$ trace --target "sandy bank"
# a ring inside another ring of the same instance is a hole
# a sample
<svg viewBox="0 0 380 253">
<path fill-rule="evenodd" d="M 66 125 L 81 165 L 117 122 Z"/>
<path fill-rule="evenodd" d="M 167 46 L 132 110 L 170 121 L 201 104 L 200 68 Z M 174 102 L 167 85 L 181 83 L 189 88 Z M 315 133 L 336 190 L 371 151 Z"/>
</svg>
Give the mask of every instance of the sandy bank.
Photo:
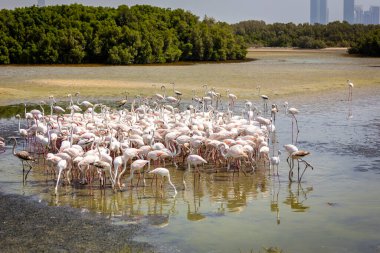
<svg viewBox="0 0 380 253">
<path fill-rule="evenodd" d="M 380 84 L 380 58 L 369 58 L 349 57 L 344 48 L 329 48 L 321 50 L 304 50 L 289 48 L 260 48 L 249 50 L 247 57 L 258 60 L 250 62 L 235 63 L 179 65 L 119 66 L 90 66 L 86 65 L 68 66 L 0 66 L 0 105 L 35 102 L 42 100 L 48 100 L 48 95 L 53 95 L 59 100 L 67 100 L 67 94 L 79 91 L 82 98 L 92 101 L 106 99 L 118 100 L 123 98 L 122 92 L 128 91 L 131 96 L 141 95 L 150 96 L 156 93 L 164 93 L 159 87 L 166 85 L 167 95 L 173 96 L 174 92 L 171 83 L 175 83 L 175 89 L 181 91 L 184 99 L 189 100 L 194 93 L 198 96 L 203 96 L 205 90 L 204 85 L 208 84 L 208 89 L 212 87 L 225 98 L 227 88 L 240 99 L 259 100 L 258 93 L 267 95 L 271 98 L 280 98 L 297 95 L 304 96 L 335 90 L 346 90 L 346 79 L 353 80 L 356 89 Z"/>
<path fill-rule="evenodd" d="M 290 48 L 278 47 L 257 47 L 259 48 L 254 47 L 250 47 L 249 49 L 248 47 L 248 52 L 289 52 L 298 53 L 296 52 L 303 53 L 307 52 L 310 53 L 330 52 L 336 51 L 334 52 L 347 52 L 347 49 L 349 48 L 339 47 L 333 47 L 321 49 L 306 49 L 296 48 L 288 47 Z"/>
</svg>

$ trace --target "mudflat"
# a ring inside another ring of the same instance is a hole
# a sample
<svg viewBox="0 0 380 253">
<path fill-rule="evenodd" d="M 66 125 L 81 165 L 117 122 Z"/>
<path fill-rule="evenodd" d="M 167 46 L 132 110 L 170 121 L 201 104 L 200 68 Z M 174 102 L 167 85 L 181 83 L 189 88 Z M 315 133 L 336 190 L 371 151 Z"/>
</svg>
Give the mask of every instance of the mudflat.
<svg viewBox="0 0 380 253">
<path fill-rule="evenodd" d="M 67 100 L 67 94 L 80 92 L 81 96 L 91 101 L 98 99 L 124 99 L 122 93 L 127 91 L 131 97 L 137 95 L 150 96 L 156 93 L 165 93 L 160 87 L 165 86 L 167 95 L 174 96 L 174 89 L 183 92 L 183 99 L 190 99 L 193 95 L 204 96 L 204 91 L 212 87 L 224 97 L 228 89 L 240 99 L 259 100 L 259 93 L 267 95 L 273 98 L 296 95 L 306 95 L 334 90 L 345 89 L 347 79 L 353 80 L 356 88 L 380 85 L 380 58 L 374 58 L 354 57 L 347 54 L 346 49 L 337 48 L 318 50 L 276 49 L 261 48 L 248 50 L 247 57 L 255 60 L 246 62 L 216 63 L 205 63 L 154 65 L 113 66 L 95 65 L 52 65 L 26 66 L 12 65 L 0 67 L 0 105 L 34 102 L 47 99 L 51 95 L 55 96 L 57 100 Z"/>
<path fill-rule="evenodd" d="M 29 198 L 17 195 L 7 195 L 0 193 L 0 252 L 148 252 L 152 249 L 148 244 L 132 241 L 132 238 L 139 232 L 141 232 L 142 227 L 136 224 L 124 225 L 113 225 L 107 220 L 100 216 L 68 207 L 53 207 L 33 200 Z"/>
</svg>

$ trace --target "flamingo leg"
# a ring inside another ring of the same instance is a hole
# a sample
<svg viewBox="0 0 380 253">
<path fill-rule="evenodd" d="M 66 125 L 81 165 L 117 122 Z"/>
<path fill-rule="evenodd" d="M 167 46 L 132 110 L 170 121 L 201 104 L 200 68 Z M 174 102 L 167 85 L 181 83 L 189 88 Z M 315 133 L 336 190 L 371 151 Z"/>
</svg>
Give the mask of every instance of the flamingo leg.
<svg viewBox="0 0 380 253">
<path fill-rule="evenodd" d="M 296 142 L 297 144 L 299 131 L 298 122 L 295 116 L 293 116 L 295 120 L 296 124 L 297 134 L 296 135 L 296 139 L 295 144 Z"/>
<path fill-rule="evenodd" d="M 301 180 L 305 172 L 308 167 L 311 167 L 312 171 L 313 169 L 313 165 L 312 167 L 309 163 L 302 159 L 300 159 L 304 164 L 305 162 L 305 167 L 303 172 L 302 173 L 300 177 L 300 181 Z"/>
<path fill-rule="evenodd" d="M 292 144 L 294 144 L 294 128 L 293 124 L 294 124 L 292 119 Z"/>
<path fill-rule="evenodd" d="M 292 182 L 292 177 L 294 165 L 293 158 L 292 160 L 292 165 L 290 167 L 289 173 L 288 177 L 290 182 Z"/>
<path fill-rule="evenodd" d="M 59 172 L 56 185 L 55 190 L 55 194 L 56 196 L 58 192 L 58 188 L 61 175 L 63 169 L 61 168 L 60 167 Z"/>
<path fill-rule="evenodd" d="M 25 173 L 24 162 L 25 161 L 21 160 L 23 169 L 23 184 L 25 184 Z"/>
<path fill-rule="evenodd" d="M 25 176 L 25 182 L 27 179 L 27 177 L 32 168 L 32 167 L 28 161 L 26 161 L 27 165 L 29 166 L 29 170 L 27 172 Z"/>
<path fill-rule="evenodd" d="M 300 174 L 299 176 L 300 164 L 299 166 L 300 161 L 301 160 L 297 159 L 298 165 L 298 172 L 297 177 L 298 175 L 298 182 L 300 182 Z"/>
</svg>

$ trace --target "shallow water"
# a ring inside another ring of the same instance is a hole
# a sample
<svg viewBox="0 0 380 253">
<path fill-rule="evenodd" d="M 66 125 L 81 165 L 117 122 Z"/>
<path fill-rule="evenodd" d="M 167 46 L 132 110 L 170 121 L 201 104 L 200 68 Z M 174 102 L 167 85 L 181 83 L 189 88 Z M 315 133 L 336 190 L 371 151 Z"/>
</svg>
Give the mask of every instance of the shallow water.
<svg viewBox="0 0 380 253">
<path fill-rule="evenodd" d="M 25 186 L 22 183 L 22 168 L 20 162 L 12 156 L 9 149 L 0 156 L 0 187 L 2 191 L 30 196 L 37 200 L 45 201 L 50 205 L 66 205 L 81 209 L 84 212 L 95 212 L 105 215 L 116 225 L 124 225 L 130 223 L 146 224 L 151 229 L 136 239 L 149 242 L 156 246 L 158 251 L 167 252 L 240 252 L 259 251 L 264 248 L 277 247 L 286 252 L 380 252 L 380 220 L 377 216 L 380 212 L 380 143 L 379 139 L 380 127 L 380 112 L 375 108 L 380 108 L 380 88 L 356 90 L 351 108 L 345 98 L 346 94 L 331 94 L 320 98 L 300 99 L 289 99 L 289 105 L 297 107 L 300 111 L 298 118 L 300 133 L 298 139 L 298 146 L 313 153 L 306 160 L 314 166 L 314 170 L 307 170 L 301 184 L 288 182 L 288 167 L 285 154 L 281 155 L 280 177 L 272 176 L 267 169 L 261 169 L 247 176 L 230 173 L 202 173 L 200 180 L 190 172 L 186 179 L 189 188 L 184 192 L 182 184 L 182 170 L 171 169 L 172 179 L 180 193 L 172 199 L 173 191 L 169 186 L 165 186 L 163 191 L 148 182 L 148 187 L 138 187 L 114 194 L 109 189 L 105 191 L 99 190 L 96 185 L 92 188 L 80 186 L 61 186 L 58 197 L 54 195 L 54 180 L 41 168 L 37 168 L 32 171 Z M 277 134 L 280 150 L 283 145 L 291 142 L 291 119 L 283 114 L 283 109 L 276 121 Z M 2 135 L 13 135 L 17 127 L 14 119 L 3 119 L 0 123 Z M 281 105 L 284 101 L 280 101 L 273 101 Z"/>
</svg>

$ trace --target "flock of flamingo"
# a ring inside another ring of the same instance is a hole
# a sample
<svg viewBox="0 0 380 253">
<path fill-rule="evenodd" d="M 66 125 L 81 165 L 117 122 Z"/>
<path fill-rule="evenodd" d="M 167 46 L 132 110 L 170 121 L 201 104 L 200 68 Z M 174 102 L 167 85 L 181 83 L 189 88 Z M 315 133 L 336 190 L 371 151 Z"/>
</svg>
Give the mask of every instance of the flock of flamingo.
<svg viewBox="0 0 380 253">
<path fill-rule="evenodd" d="M 262 111 L 246 100 L 242 109 L 236 114 L 237 96 L 226 90 L 226 101 L 222 101 L 222 96 L 213 89 L 208 89 L 206 85 L 203 97 L 194 96 L 188 103 L 181 101 L 182 93 L 175 90 L 173 85 L 173 96 L 166 95 L 166 88 L 162 85 L 161 92 L 149 97 L 138 96 L 129 101 L 127 95 L 112 108 L 103 104 L 96 104 L 86 101 L 80 101 L 80 94 L 68 95 L 67 108 L 60 107 L 53 96 L 49 97 L 50 112 L 46 114 L 41 102 L 41 110 L 35 109 L 27 112 L 26 103 L 24 117 L 17 115 L 19 137 L 11 137 L 13 141 L 13 155 L 21 160 L 23 168 L 23 182 L 25 183 L 34 161 L 44 164 L 47 171 L 55 175 L 55 194 L 57 194 L 62 183 L 71 184 L 75 182 L 92 185 L 97 179 L 101 187 L 109 187 L 116 191 L 133 187 L 133 177 L 138 177 L 136 185 L 142 184 L 146 186 L 145 174 L 153 175 L 151 183 L 158 176 L 162 177 L 160 186 L 166 177 L 176 196 L 177 188 L 170 179 L 170 169 L 183 169 L 183 189 L 186 190 L 186 176 L 192 171 L 199 177 L 205 167 L 214 172 L 241 172 L 245 175 L 263 167 L 273 171 L 273 175 L 278 175 L 281 151 L 270 152 L 270 140 L 276 130 L 275 123 L 278 106 L 274 103 L 268 111 L 267 103 L 269 98 L 262 94 L 263 106 Z M 289 166 L 289 180 L 292 181 L 294 165 L 298 164 L 298 182 L 300 182 L 307 167 L 314 168 L 303 158 L 311 153 L 297 148 L 298 124 L 296 116 L 300 111 L 284 102 L 284 110 L 292 119 L 292 144 L 284 145 Z M 24 150 L 16 152 L 17 138 L 25 143 Z M 0 139 L 0 148 L 5 149 L 5 140 Z M 306 166 L 300 174 L 300 162 Z M 21 121 L 27 128 L 21 128 Z M 297 130 L 293 130 L 293 122 Z M 294 141 L 293 132 L 296 136 Z"/>
</svg>

